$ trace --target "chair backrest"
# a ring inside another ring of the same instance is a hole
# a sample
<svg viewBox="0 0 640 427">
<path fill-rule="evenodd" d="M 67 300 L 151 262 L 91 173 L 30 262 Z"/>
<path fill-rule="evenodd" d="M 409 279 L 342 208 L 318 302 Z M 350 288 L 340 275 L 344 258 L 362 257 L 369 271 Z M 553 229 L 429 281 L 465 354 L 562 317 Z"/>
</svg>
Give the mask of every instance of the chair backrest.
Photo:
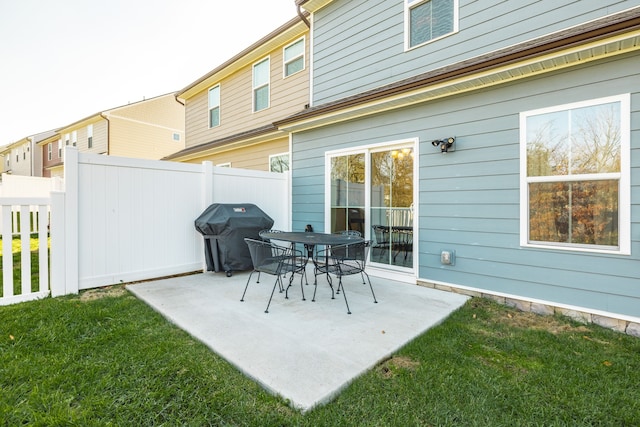
<svg viewBox="0 0 640 427">
<path fill-rule="evenodd" d="M 359 242 L 351 243 L 343 245 L 335 246 L 331 248 L 331 257 L 335 259 L 338 263 L 349 264 L 364 269 L 370 246 L 372 241 L 366 240 Z"/>
<path fill-rule="evenodd" d="M 254 269 L 257 271 L 265 271 L 273 273 L 278 268 L 278 265 L 287 254 L 288 252 L 287 248 L 275 245 L 269 242 L 248 238 L 244 238 L 245 241 L 248 246 Z"/>
</svg>

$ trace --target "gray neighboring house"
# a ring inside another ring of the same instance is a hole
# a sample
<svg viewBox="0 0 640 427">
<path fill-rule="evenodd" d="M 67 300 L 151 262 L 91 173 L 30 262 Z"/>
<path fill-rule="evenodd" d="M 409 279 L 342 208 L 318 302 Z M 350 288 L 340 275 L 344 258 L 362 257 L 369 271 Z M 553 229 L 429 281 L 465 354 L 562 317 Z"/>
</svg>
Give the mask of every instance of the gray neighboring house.
<svg viewBox="0 0 640 427">
<path fill-rule="evenodd" d="M 360 230 L 373 241 L 370 269 L 376 275 L 472 294 L 483 294 L 541 312 L 563 311 L 622 330 L 640 323 L 640 1 L 594 1 L 518 0 L 503 2 L 454 0 L 297 0 L 296 4 L 312 14 L 312 84 L 310 108 L 275 124 L 292 135 L 292 229 L 303 230 L 308 223 L 318 231 Z"/>
<path fill-rule="evenodd" d="M 42 154 L 38 147 L 38 143 L 55 134 L 54 130 L 50 131 L 44 132 L 29 136 L 0 148 L 0 157 L 1 161 L 0 172 L 16 175 L 42 177 Z"/>
</svg>

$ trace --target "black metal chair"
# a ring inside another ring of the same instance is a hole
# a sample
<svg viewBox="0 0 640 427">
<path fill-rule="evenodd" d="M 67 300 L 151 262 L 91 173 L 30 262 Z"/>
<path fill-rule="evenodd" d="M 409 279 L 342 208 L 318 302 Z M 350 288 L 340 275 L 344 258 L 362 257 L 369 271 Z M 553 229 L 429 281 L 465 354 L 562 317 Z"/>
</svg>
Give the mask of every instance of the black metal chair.
<svg viewBox="0 0 640 427">
<path fill-rule="evenodd" d="M 244 239 L 248 246 L 253 265 L 253 270 L 249 276 L 241 300 L 243 302 L 252 276 L 254 272 L 263 273 L 275 276 L 276 278 L 265 312 L 267 313 L 277 285 L 279 285 L 280 292 L 285 292 L 285 298 L 288 298 L 288 291 L 292 284 L 295 273 L 303 273 L 304 267 L 302 253 L 291 248 L 277 245 L 270 242 L 248 238 Z M 285 289 L 282 282 L 282 277 L 291 272 L 287 288 Z M 301 281 L 302 301 L 306 300 L 305 299 L 301 276 Z M 259 284 L 260 277 L 259 275 L 257 282 Z"/>
<path fill-rule="evenodd" d="M 338 277 L 339 281 L 336 293 L 341 291 L 347 307 L 348 314 L 351 314 L 343 284 L 342 277 L 350 275 L 361 274 L 363 280 L 363 284 L 367 284 L 364 279 L 366 277 L 374 299 L 374 303 L 378 303 L 368 275 L 365 270 L 366 262 L 371 245 L 371 241 L 362 241 L 359 242 L 333 246 L 329 248 L 317 252 L 315 261 L 316 269 L 316 277 L 320 274 L 326 274 L 330 286 L 332 291 L 332 299 L 335 299 L 333 285 L 331 279 L 331 275 Z M 317 279 L 315 283 L 314 295 L 312 301 L 315 301 L 315 297 L 317 288 Z"/>
</svg>

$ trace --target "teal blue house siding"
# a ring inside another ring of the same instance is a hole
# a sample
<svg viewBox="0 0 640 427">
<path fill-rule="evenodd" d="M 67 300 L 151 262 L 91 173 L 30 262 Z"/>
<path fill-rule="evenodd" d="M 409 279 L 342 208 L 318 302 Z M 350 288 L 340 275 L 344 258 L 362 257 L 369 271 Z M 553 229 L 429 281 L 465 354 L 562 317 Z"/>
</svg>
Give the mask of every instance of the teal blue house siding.
<svg viewBox="0 0 640 427">
<path fill-rule="evenodd" d="M 571 1 L 543 0 L 538 1 L 522 0 L 496 1 L 479 0 L 473 1 L 459 0 L 459 32 L 427 45 L 405 51 L 404 22 L 404 0 L 345 0 L 332 2 L 313 15 L 313 105 L 318 105 L 356 94 L 419 74 L 428 70 L 459 62 L 477 56 L 637 6 L 638 0 L 616 1 L 589 0 Z"/>
<path fill-rule="evenodd" d="M 516 47 L 528 46 L 538 38 L 558 32 L 569 33 L 577 26 L 585 27 L 619 12 L 632 10 L 634 31 L 640 29 L 640 0 L 611 1 L 591 0 L 560 2 L 553 0 L 517 0 L 500 2 L 459 0 L 459 31 L 417 48 L 405 49 L 405 0 L 333 0 L 313 14 L 312 102 L 310 114 L 292 121 L 292 229 L 301 231 L 310 223 L 316 231 L 323 231 L 329 206 L 325 206 L 326 152 L 417 140 L 416 155 L 417 216 L 414 221 L 415 276 L 416 280 L 590 311 L 640 319 L 640 48 L 640 37 L 630 35 L 622 43 L 627 51 L 593 61 L 587 55 L 568 66 L 528 76 L 502 83 L 492 81 L 484 87 L 428 100 L 417 99 L 409 106 L 385 105 L 386 110 L 353 118 L 326 119 L 322 114 L 332 115 L 339 107 L 347 110 L 374 101 L 371 94 L 384 93 L 381 98 L 394 96 L 382 91 L 444 67 L 452 67 Z M 630 254 L 525 246 L 521 246 L 521 179 L 520 112 L 627 94 L 630 100 L 630 237 Z M 432 140 L 455 136 L 455 151 L 443 154 L 431 145 Z M 455 265 L 443 265 L 440 261 L 441 250 L 455 251 Z M 366 95 L 362 104 L 350 103 Z M 620 26 L 619 33 L 632 31 Z M 311 116 L 311 126 L 303 121 Z"/>
<path fill-rule="evenodd" d="M 460 286 L 502 294 L 636 317 L 640 317 L 640 53 L 629 53 L 605 60 L 593 62 L 507 84 L 432 101 L 293 134 L 292 182 L 293 190 L 293 228 L 302 230 L 309 223 L 319 230 L 323 228 L 326 208 L 324 204 L 325 151 L 415 138 L 419 138 L 419 178 L 418 260 L 417 275 L 419 280 Z M 631 93 L 631 255 L 622 255 L 520 247 L 520 163 L 519 112 L 620 94 Z M 431 145 L 431 140 L 456 136 L 456 151 L 444 155 Z M 456 265 L 441 265 L 440 253 L 444 248 L 456 252 Z"/>
</svg>

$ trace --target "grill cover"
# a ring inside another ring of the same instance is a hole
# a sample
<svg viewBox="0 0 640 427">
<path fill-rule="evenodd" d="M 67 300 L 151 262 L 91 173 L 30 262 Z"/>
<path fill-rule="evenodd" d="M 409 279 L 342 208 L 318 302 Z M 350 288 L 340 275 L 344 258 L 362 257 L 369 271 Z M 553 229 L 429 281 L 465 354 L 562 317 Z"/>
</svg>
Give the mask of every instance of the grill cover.
<svg viewBox="0 0 640 427">
<path fill-rule="evenodd" d="M 202 234 L 205 239 L 205 255 L 208 271 L 225 271 L 230 276 L 232 271 L 248 270 L 253 268 L 248 247 L 244 239 L 245 237 L 259 239 L 259 231 L 272 228 L 274 222 L 267 214 L 254 204 L 211 204 L 195 221 L 195 229 Z"/>
</svg>

